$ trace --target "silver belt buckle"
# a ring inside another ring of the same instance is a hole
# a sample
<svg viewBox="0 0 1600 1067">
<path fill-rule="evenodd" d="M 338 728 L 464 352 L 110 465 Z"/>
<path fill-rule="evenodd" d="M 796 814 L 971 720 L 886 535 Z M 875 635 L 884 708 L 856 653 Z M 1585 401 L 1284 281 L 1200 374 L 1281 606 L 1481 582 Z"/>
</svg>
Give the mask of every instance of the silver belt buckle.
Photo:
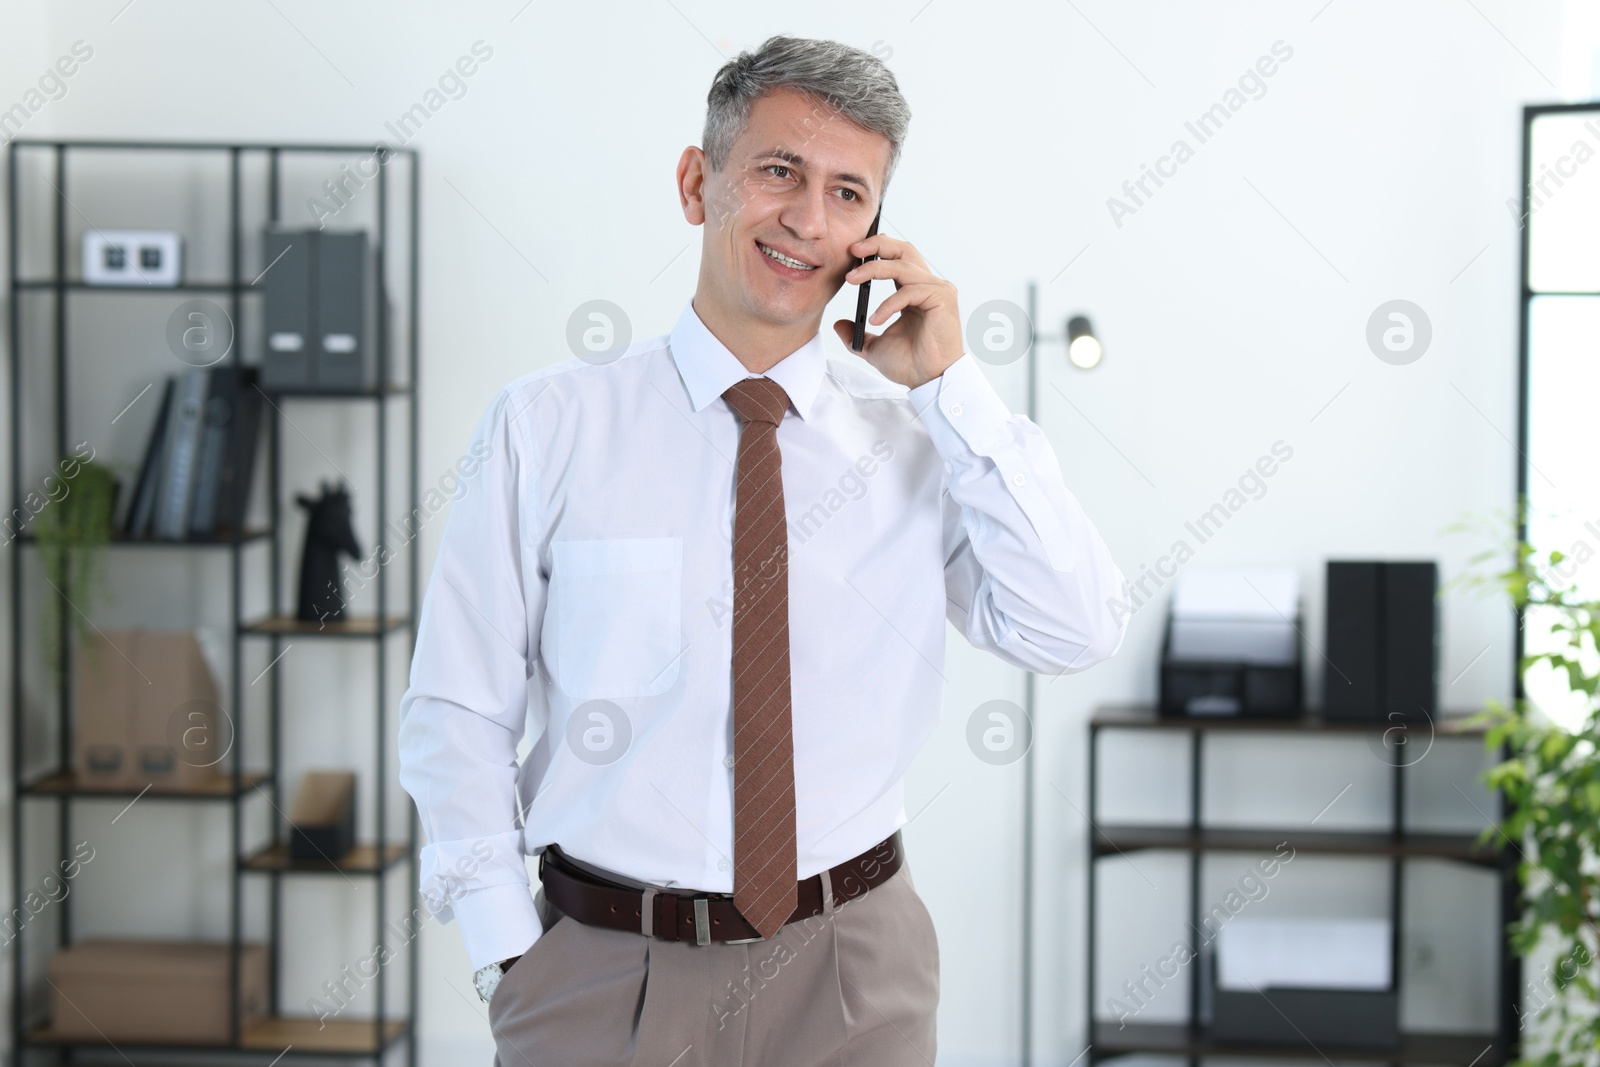
<svg viewBox="0 0 1600 1067">
<path fill-rule="evenodd" d="M 707 898 L 697 896 L 692 899 L 696 937 L 696 944 L 702 946 L 707 945 L 711 943 L 709 914 L 709 903 Z"/>
<path fill-rule="evenodd" d="M 712 940 L 710 931 L 709 908 L 709 899 L 705 897 L 696 897 L 692 899 L 696 937 L 696 944 L 702 946 L 710 944 Z M 742 944 L 767 940 L 765 937 L 757 936 L 750 938 L 723 941 L 724 944 Z"/>
</svg>

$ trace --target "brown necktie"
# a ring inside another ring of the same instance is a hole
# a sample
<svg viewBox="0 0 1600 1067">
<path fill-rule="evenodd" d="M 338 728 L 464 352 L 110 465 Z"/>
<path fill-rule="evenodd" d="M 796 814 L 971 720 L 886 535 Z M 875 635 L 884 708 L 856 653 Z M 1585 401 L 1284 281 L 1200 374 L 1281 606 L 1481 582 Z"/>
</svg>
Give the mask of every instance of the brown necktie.
<svg viewBox="0 0 1600 1067">
<path fill-rule="evenodd" d="M 768 378 L 745 378 L 722 394 L 743 424 L 737 456 L 734 531 L 734 588 L 732 681 L 734 729 L 734 905 L 762 936 L 771 939 L 794 912 L 798 901 L 788 615 L 787 533 L 777 430 L 789 403 L 781 385 Z"/>
</svg>

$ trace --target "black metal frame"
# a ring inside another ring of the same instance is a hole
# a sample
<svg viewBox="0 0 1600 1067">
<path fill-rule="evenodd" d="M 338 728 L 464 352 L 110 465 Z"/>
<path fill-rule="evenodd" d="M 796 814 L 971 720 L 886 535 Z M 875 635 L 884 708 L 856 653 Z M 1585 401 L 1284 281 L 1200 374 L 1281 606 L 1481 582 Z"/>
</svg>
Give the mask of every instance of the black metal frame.
<svg viewBox="0 0 1600 1067">
<path fill-rule="evenodd" d="M 1545 115 L 1587 113 L 1600 115 L 1600 102 L 1524 106 L 1522 120 L 1520 221 L 1519 232 L 1518 345 L 1518 451 L 1521 461 L 1517 467 L 1517 535 L 1519 542 L 1527 542 L 1528 530 L 1524 505 L 1528 496 L 1530 460 L 1529 455 L 1530 352 L 1528 344 L 1531 303 L 1536 295 L 1600 296 L 1600 292 L 1535 292 L 1530 285 L 1531 191 L 1533 178 L 1532 141 L 1533 125 L 1538 118 Z M 1515 626 L 1512 670 L 1515 700 L 1522 701 L 1526 696 L 1522 680 L 1521 662 L 1525 652 L 1524 616 L 1519 610 Z M 1511 917 L 1519 916 L 1524 908 L 1519 883 L 1512 879 L 1504 888 L 1504 908 Z M 1504 984 L 1521 992 L 1522 972 L 1520 959 L 1512 955 L 1502 980 Z M 1511 1027 L 1520 1022 L 1518 1000 L 1512 999 L 1504 1007 Z M 1502 758 L 1510 758 L 1509 746 L 1502 750 Z"/>
<path fill-rule="evenodd" d="M 279 402 L 288 399 L 343 399 L 376 403 L 377 526 L 381 536 L 388 517 L 388 398 L 407 398 L 409 514 L 418 514 L 419 254 L 419 159 L 414 148 L 384 149 L 408 163 L 407 365 L 409 381 L 393 385 L 388 315 L 381 307 L 377 329 L 377 383 L 365 393 L 275 395 L 263 415 L 268 435 L 269 525 L 265 530 L 232 530 L 229 537 L 172 542 L 114 539 L 111 547 L 230 548 L 231 694 L 234 719 L 231 779 L 225 790 L 205 793 L 149 792 L 147 800 L 231 803 L 231 1041 L 206 1051 L 281 1056 L 285 1049 L 245 1043 L 238 1007 L 244 875 L 259 872 L 269 876 L 269 986 L 271 1019 L 279 1021 L 282 926 L 281 877 L 294 874 L 365 874 L 375 881 L 378 946 L 386 948 L 387 882 L 402 862 L 408 872 L 410 917 L 418 915 L 416 808 L 409 805 L 405 849 L 387 842 L 387 649 L 389 635 L 406 630 L 414 647 L 419 599 L 419 558 L 414 545 L 408 556 L 408 608 L 402 615 L 389 612 L 387 567 L 377 574 L 377 625 L 330 625 L 325 631 L 301 630 L 283 622 Z M 9 245 L 12 515 L 22 515 L 21 293 L 42 290 L 55 292 L 55 453 L 66 455 L 68 392 L 66 294 L 79 291 L 227 293 L 234 324 L 242 322 L 243 296 L 259 289 L 243 279 L 241 165 L 244 153 L 264 153 L 268 169 L 267 214 L 270 223 L 282 220 L 280 163 L 285 154 L 368 154 L 379 145 L 287 144 L 211 142 L 69 141 L 17 139 L 10 142 L 7 157 Z M 252 855 L 244 855 L 243 800 L 251 789 L 270 790 L 269 800 L 282 814 L 282 696 L 276 671 L 270 672 L 270 768 L 266 773 L 244 771 L 242 643 L 246 637 L 268 636 L 272 663 L 276 663 L 284 635 L 371 638 L 376 660 L 375 840 L 371 868 L 294 864 L 282 859 L 284 819 L 273 817 L 271 843 Z M 66 278 L 67 154 L 73 150 L 225 153 L 229 160 L 229 280 L 147 289 L 105 289 Z M 12 871 L 14 900 L 23 900 L 25 800 L 55 796 L 59 856 L 69 856 L 72 800 L 118 796 L 116 791 L 78 789 L 72 778 L 70 619 L 62 612 L 60 636 L 65 678 L 58 691 L 59 769 L 25 781 L 24 742 L 22 546 L 37 543 L 25 534 L 12 554 Z M 53 152 L 55 193 L 54 276 L 46 279 L 19 279 L 19 155 L 21 151 Z M 407 1003 L 403 1017 L 385 1021 L 387 967 L 379 967 L 375 979 L 376 1017 L 341 1022 L 348 1046 L 353 1028 L 372 1025 L 366 1047 L 327 1048 L 297 1040 L 287 1055 L 365 1059 L 379 1064 L 399 1041 L 407 1043 L 407 1063 L 418 1063 L 415 1037 L 420 946 L 413 937 L 408 956 Z M 17 1061 L 30 1049 L 54 1049 L 71 1060 L 75 1048 L 105 1048 L 105 1043 L 54 1040 L 29 1028 L 23 931 L 19 931 L 13 954 L 13 1047 Z M 242 553 L 245 545 L 270 541 L 270 616 L 250 624 L 243 618 Z M 382 159 L 376 179 L 376 268 L 381 286 L 387 283 L 389 159 Z M 71 944 L 71 895 L 59 900 L 58 946 Z M 145 1050 L 195 1052 L 196 1046 L 134 1046 Z M 238 366 L 242 348 L 237 339 L 227 358 Z"/>
<path fill-rule="evenodd" d="M 1514 869 L 1503 850 L 1479 844 L 1474 834 L 1411 834 L 1404 821 L 1405 776 L 1403 759 L 1393 765 L 1390 826 L 1385 831 L 1362 833 L 1276 829 L 1240 831 L 1206 828 L 1203 817 L 1204 737 L 1209 733 L 1252 733 L 1296 737 L 1372 735 L 1399 728 L 1384 720 L 1361 722 L 1316 719 L 1161 717 L 1153 707 L 1117 707 L 1099 709 L 1089 721 L 1086 965 L 1085 1001 L 1090 1038 L 1088 1064 L 1136 1052 L 1185 1056 L 1193 1067 L 1205 1056 L 1305 1057 L 1309 1050 L 1212 1041 L 1199 1024 L 1201 985 L 1198 960 L 1190 965 L 1189 1023 L 1170 1024 L 1132 1023 L 1125 1025 L 1096 1021 L 1096 974 L 1097 860 L 1141 850 L 1177 850 L 1189 854 L 1189 923 L 1198 932 L 1201 922 L 1201 875 L 1205 855 L 1220 852 L 1269 852 L 1286 837 L 1298 853 L 1389 858 L 1393 931 L 1391 950 L 1392 987 L 1398 989 L 1401 976 L 1404 861 L 1409 858 L 1445 859 L 1496 870 L 1503 883 L 1515 882 Z M 1188 821 L 1180 827 L 1105 827 L 1098 820 L 1098 767 L 1100 734 L 1106 729 L 1189 732 L 1190 807 Z M 1490 1067 L 1505 1063 L 1516 1047 L 1515 1013 L 1502 1013 L 1488 1049 L 1482 1034 L 1408 1034 L 1398 1050 L 1324 1048 L 1323 1056 L 1339 1061 L 1476 1065 Z M 1445 718 L 1428 726 L 1430 737 L 1482 740 L 1483 729 L 1447 725 L 1455 719 Z M 1519 979 L 1505 968 L 1516 961 L 1504 936 L 1498 942 L 1503 1004 Z M 1502 893 L 1501 919 L 1508 922 L 1507 898 Z"/>
</svg>

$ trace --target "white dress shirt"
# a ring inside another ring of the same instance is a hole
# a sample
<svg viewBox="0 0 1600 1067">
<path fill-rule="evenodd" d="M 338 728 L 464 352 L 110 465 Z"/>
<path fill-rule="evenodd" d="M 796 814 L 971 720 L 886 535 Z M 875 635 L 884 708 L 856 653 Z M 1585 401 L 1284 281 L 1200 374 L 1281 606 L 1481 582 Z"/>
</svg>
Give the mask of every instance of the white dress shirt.
<svg viewBox="0 0 1600 1067">
<path fill-rule="evenodd" d="M 480 460 L 452 503 L 423 602 L 409 685 L 400 703 L 400 781 L 417 802 L 426 839 L 420 858 L 421 892 L 440 921 L 459 920 L 473 968 L 522 953 L 542 934 L 525 859 L 555 841 L 570 855 L 644 883 L 705 892 L 733 892 L 731 641 L 735 468 L 741 425 L 721 394 L 750 373 L 701 321 L 690 301 L 670 334 L 636 342 L 609 364 L 571 358 L 510 381 L 483 412 L 463 460 Z M 1035 423 L 1009 412 L 970 352 L 915 390 L 892 383 L 820 332 L 769 370 L 793 404 L 777 429 L 789 541 L 790 661 L 799 878 L 861 854 L 906 823 L 902 776 L 940 719 L 947 617 L 969 642 L 1020 668 L 1050 674 L 1080 671 L 1114 654 L 1126 630 L 1108 606 L 1123 595 L 1123 574 L 1064 482 L 1054 451 Z M 533 747 L 520 767 L 515 753 L 526 731 Z"/>
</svg>

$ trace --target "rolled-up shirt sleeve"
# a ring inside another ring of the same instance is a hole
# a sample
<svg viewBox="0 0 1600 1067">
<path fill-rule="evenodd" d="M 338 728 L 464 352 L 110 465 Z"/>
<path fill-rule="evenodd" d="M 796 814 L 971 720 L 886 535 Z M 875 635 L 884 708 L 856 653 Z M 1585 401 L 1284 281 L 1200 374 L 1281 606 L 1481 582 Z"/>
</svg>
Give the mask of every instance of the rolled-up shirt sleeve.
<svg viewBox="0 0 1600 1067">
<path fill-rule="evenodd" d="M 530 890 L 517 797 L 517 749 L 526 729 L 530 677 L 535 663 L 546 589 L 537 557 L 539 518 L 535 506 L 535 459 L 523 412 L 528 399 L 506 387 L 483 413 L 455 469 L 460 475 L 421 607 L 408 685 L 399 708 L 399 778 L 417 805 L 426 841 L 419 857 L 420 890 L 426 908 L 443 923 L 458 920 L 473 968 L 523 953 L 543 932 Z"/>
<path fill-rule="evenodd" d="M 1108 658 L 1119 649 L 1127 627 L 1127 614 L 1113 609 L 1123 598 L 1124 578 L 1096 528 L 1066 486 L 1054 450 L 1037 425 L 1023 415 L 1010 413 L 971 353 L 965 353 L 936 378 L 907 392 L 946 465 L 946 491 L 942 496 L 945 539 L 947 616 L 970 643 L 1017 667 L 1042 673 L 1075 673 Z"/>
</svg>

